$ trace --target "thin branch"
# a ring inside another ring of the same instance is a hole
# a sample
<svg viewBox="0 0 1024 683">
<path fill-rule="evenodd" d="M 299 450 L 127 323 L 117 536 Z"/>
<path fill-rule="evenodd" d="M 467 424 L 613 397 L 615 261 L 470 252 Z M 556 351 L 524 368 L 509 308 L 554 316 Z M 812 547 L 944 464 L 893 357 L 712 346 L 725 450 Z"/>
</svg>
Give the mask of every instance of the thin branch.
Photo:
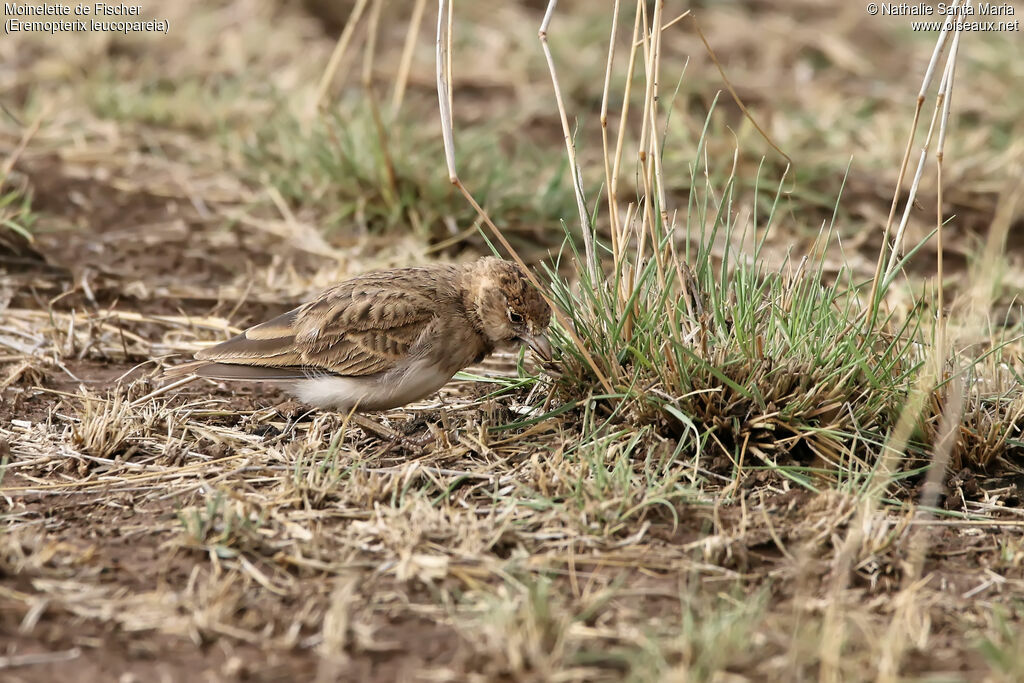
<svg viewBox="0 0 1024 683">
<path fill-rule="evenodd" d="M 586 265 L 592 281 L 596 282 L 599 274 L 593 242 L 593 237 L 582 184 L 582 173 L 576 158 L 575 145 L 568 120 L 553 58 L 547 39 L 548 28 L 558 1 L 550 0 L 538 33 L 550 74 L 563 133 L 574 192 L 576 199 L 584 245 Z"/>
<path fill-rule="evenodd" d="M 944 99 L 936 153 L 937 169 L 937 197 L 936 201 L 937 241 L 937 327 L 939 334 L 938 343 L 941 349 L 945 349 L 945 293 L 944 289 L 943 218 L 943 165 L 945 140 L 949 116 L 960 36 L 960 30 L 954 36 L 943 80 L 940 86 L 940 96 Z"/>
<path fill-rule="evenodd" d="M 436 46 L 436 80 L 445 156 L 450 182 L 459 190 L 474 209 L 501 245 L 524 271 L 527 278 L 551 307 L 556 319 L 578 348 L 604 389 L 609 394 L 615 393 L 611 383 L 600 369 L 576 332 L 570 320 L 544 290 L 540 283 L 516 251 L 463 184 L 457 173 L 454 152 L 454 137 L 451 113 L 450 82 L 450 31 L 451 23 L 447 0 L 438 0 L 438 12 Z M 444 34 L 447 25 L 449 35 Z"/>
<path fill-rule="evenodd" d="M 938 59 L 945 47 L 948 35 L 948 29 L 944 26 L 937 40 L 916 99 L 915 110 L 897 180 L 885 228 L 870 292 L 868 302 L 868 313 L 870 317 L 870 326 L 874 324 L 879 307 L 878 293 L 885 256 L 889 246 L 889 238 L 909 160 L 927 91 L 930 85 Z"/>
<path fill-rule="evenodd" d="M 319 82 L 310 113 L 311 117 L 319 108 L 333 79 L 350 42 L 356 26 L 369 0 L 358 0 L 337 42 Z"/>
<path fill-rule="evenodd" d="M 612 246 L 613 264 L 617 267 L 623 246 L 619 244 L 617 206 L 617 200 L 612 188 L 611 158 L 609 152 L 608 125 L 608 119 L 607 115 L 612 71 L 615 53 L 615 45 L 618 27 L 619 4 L 621 0 L 614 0 L 612 12 L 612 22 L 602 95 L 600 120 L 602 137 L 602 144 L 606 186 Z"/>
<path fill-rule="evenodd" d="M 390 107 L 392 117 L 396 116 L 401 109 L 411 70 L 411 64 L 425 9 L 426 0 L 416 0 L 413 10 L 395 81 Z"/>
</svg>

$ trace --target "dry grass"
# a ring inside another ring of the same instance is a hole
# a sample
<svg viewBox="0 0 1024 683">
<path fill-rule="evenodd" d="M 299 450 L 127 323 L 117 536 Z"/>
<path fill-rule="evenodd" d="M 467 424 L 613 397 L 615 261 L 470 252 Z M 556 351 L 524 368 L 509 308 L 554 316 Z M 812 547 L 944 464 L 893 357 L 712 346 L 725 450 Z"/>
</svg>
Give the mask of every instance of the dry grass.
<svg viewBox="0 0 1024 683">
<path fill-rule="evenodd" d="M 868 293 L 931 40 L 847 4 L 715 5 L 694 11 L 733 87 L 765 134 L 794 161 L 791 169 L 736 106 L 689 19 L 634 41 L 634 10 L 665 26 L 686 6 L 622 3 L 608 87 L 603 90 L 612 17 L 604 5 L 563 1 L 546 35 L 566 117 L 560 118 L 538 33 L 539 3 L 456 3 L 451 35 L 454 148 L 460 178 L 513 247 L 534 264 L 550 250 L 551 293 L 565 310 L 560 367 L 544 370 L 504 355 L 466 373 L 437 399 L 389 413 L 375 429 L 341 415 L 308 412 L 271 391 L 206 383 L 158 392 L 160 363 L 278 312 L 339 278 L 373 267 L 481 254 L 494 235 L 447 179 L 436 106 L 433 4 L 410 34 L 416 2 L 226 2 L 144 5 L 144 15 L 171 19 L 169 36 L 22 36 L 0 42 L 0 101 L 19 121 L 0 113 L 0 632 L 0 672 L 14 680 L 204 679 L 429 680 L 1017 680 L 1021 674 L 1022 527 L 1019 314 L 1022 143 L 1021 44 L 1016 34 L 973 36 L 961 44 L 943 172 L 946 328 L 935 327 L 935 172 L 924 174 L 903 242 L 913 254 L 886 288 L 873 318 Z M 563 125 L 569 127 L 582 182 L 575 188 L 565 161 Z M 354 6 L 362 15 L 337 50 Z M 657 104 L 645 73 L 660 72 Z M 423 449 L 400 437 L 437 436 Z M 623 90 L 633 45 L 633 90 Z M 576 355 L 575 334 L 591 356 Z"/>
</svg>

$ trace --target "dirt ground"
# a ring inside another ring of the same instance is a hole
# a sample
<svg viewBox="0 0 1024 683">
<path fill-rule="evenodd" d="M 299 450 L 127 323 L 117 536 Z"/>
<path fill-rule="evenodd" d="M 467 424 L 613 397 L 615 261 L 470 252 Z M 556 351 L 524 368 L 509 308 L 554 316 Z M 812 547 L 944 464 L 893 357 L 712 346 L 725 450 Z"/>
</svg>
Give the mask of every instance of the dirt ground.
<svg viewBox="0 0 1024 683">
<path fill-rule="evenodd" d="M 107 414 L 110 421 L 125 420 L 121 437 L 105 436 L 105 457 L 93 457 L 75 428 L 92 417 L 83 404 L 121 384 L 130 399 L 157 386 L 155 366 L 133 340 L 155 338 L 229 306 L 216 295 L 217 275 L 260 267 L 260 247 L 197 247 L 202 230 L 161 237 L 159 258 L 136 243 L 112 239 L 132 221 L 156 223 L 167 217 L 166 202 L 86 185 L 80 191 L 98 201 L 74 211 L 37 199 L 83 220 L 73 240 L 38 241 L 40 276 L 95 269 L 88 303 L 80 288 L 50 307 L 67 317 L 83 305 L 131 336 L 113 357 L 31 363 L 0 407 L 7 467 L 2 485 L 6 505 L 2 585 L 5 680 L 548 680 L 556 671 L 575 680 L 647 678 L 636 660 L 649 644 L 693 637 L 695 645 L 664 647 L 665 666 L 725 671 L 737 679 L 815 678 L 818 667 L 794 656 L 837 606 L 857 613 L 857 629 L 846 636 L 855 653 L 873 651 L 895 618 L 927 623 L 928 647 L 909 646 L 900 669 L 906 674 L 981 680 L 991 673 L 991 660 L 965 645 L 1002 606 L 1012 616 L 1024 583 L 1020 475 L 952 477 L 951 509 L 986 514 L 988 522 L 933 519 L 914 526 L 913 513 L 894 510 L 876 518 L 855 563 L 837 564 L 842 538 L 858 508 L 856 497 L 838 492 L 812 494 L 769 472 L 751 477 L 738 504 L 719 505 L 713 488 L 644 513 L 636 524 L 611 530 L 594 521 L 496 502 L 503 487 L 558 488 L 556 465 L 543 463 L 558 435 L 572 434 L 574 417 L 524 430 L 547 455 L 523 450 L 518 434 L 489 444 L 481 423 L 502 424 L 494 400 L 467 421 L 457 408 L 482 392 L 470 382 L 454 383 L 447 410 L 458 420 L 453 444 L 420 449 L 352 428 L 335 476 L 299 471 L 302 456 L 322 451 L 343 426 L 339 415 L 307 415 L 277 390 L 196 383 L 176 391 L 158 411 Z M 691 635 L 704 618 L 713 622 L 718 601 L 764 603 L 771 618 Z M 441 420 L 429 405 L 388 415 L 395 432 L 419 437 Z M 181 286 L 180 274 L 210 283 L 209 296 L 123 295 L 123 282 L 141 283 L 140 293 Z M 911 614 L 899 615 L 914 540 L 922 546 L 924 571 Z M 275 315 L 293 303 L 281 300 L 246 308 L 254 320 Z M 31 310 L 41 291 L 27 289 L 11 304 Z M 850 680 L 860 678 L 856 658 L 838 668 Z M 142 313 L 140 322 L 116 318 L 114 309 Z M 481 372 L 508 372 L 508 361 L 497 360 Z M 701 464 L 713 479 L 719 462 Z M 146 436 L 171 430 L 171 439 Z"/>
<path fill-rule="evenodd" d="M 734 482 L 727 457 L 672 462 L 673 439 L 637 429 L 647 450 L 606 447 L 585 428 L 592 416 L 583 404 L 537 422 L 530 411 L 548 384 L 516 384 L 518 356 L 498 355 L 454 382 L 438 398 L 390 412 L 374 427 L 301 407 L 275 388 L 197 381 L 155 397 L 162 369 L 206 343 L 283 312 L 332 282 L 365 269 L 436 258 L 467 259 L 487 252 L 469 210 L 447 183 L 442 159 L 403 169 L 390 199 L 380 169 L 348 184 L 293 160 L 283 141 L 237 148 L 235 139 L 260 137 L 259 119 L 273 115 L 262 80 L 296 97 L 313 89 L 354 4 L 239 2 L 166 9 L 176 29 L 165 46 L 91 36 L 84 57 L 44 40 L 22 42 L 17 68 L 0 72 L 0 102 L 23 115 L 47 112 L 35 138 L 15 152 L 32 118 L 2 127 L 0 157 L 14 160 L 8 184 L 31 198 L 31 243 L 14 230 L 0 233 L 0 675 L 3 681 L 594 680 L 1021 680 L 1024 573 L 1024 467 L 1018 433 L 991 464 L 948 474 L 939 511 L 917 509 L 922 474 L 902 478 L 879 505 L 852 483 L 813 470 L 805 487 L 776 467 L 751 468 Z M 705 10 L 703 27 L 749 108 L 760 108 L 781 145 L 800 154 L 801 183 L 787 211 L 785 232 L 767 241 L 768 255 L 812 244 L 854 147 L 862 158 L 847 187 L 840 216 L 844 263 L 860 276 L 872 272 L 878 226 L 887 213 L 903 139 L 851 112 L 850 94 L 870 90 L 878 120 L 906 122 L 918 76 L 869 79 L 874 63 L 920 65 L 929 49 L 837 6 L 793 2 L 782 12 L 757 2 Z M 516 196 L 501 188 L 527 177 L 565 194 L 553 211 L 568 221 L 575 209 L 569 185 L 554 185 L 564 150 L 539 52 L 532 52 L 543 3 L 523 2 L 496 11 L 464 10 L 480 28 L 456 47 L 481 53 L 457 73 L 457 117 L 464 126 L 495 125 L 491 147 L 509 153 L 511 174 L 488 185 L 490 204 L 515 242 L 538 259 L 559 243 L 556 217 L 542 230 L 535 186 Z M 1005 208 L 1024 159 L 1018 135 L 1022 100 L 992 96 L 990 110 L 970 100 L 959 115 L 981 123 L 950 143 L 950 211 L 961 217 L 947 250 L 951 296 L 965 286 L 995 223 L 1021 228 L 1021 206 Z M 561 51 L 571 107 L 598 107 L 607 26 L 566 20 L 563 29 L 585 49 Z M 680 109 L 701 113 L 681 126 L 695 134 L 719 81 L 693 31 L 666 52 L 690 58 Z M 1016 285 L 1024 282 L 1024 249 L 1010 228 L 990 317 L 1016 330 Z M 433 115 L 432 6 L 429 2 L 408 96 L 416 127 Z M 709 135 L 729 156 L 736 140 L 755 148 L 738 163 L 754 169 L 765 154 L 727 103 Z M 979 93 L 1021 67 L 984 44 L 968 57 Z M 930 242 L 916 256 L 905 288 L 893 294 L 893 310 L 929 287 Z M 379 71 L 399 63 L 405 24 L 383 16 Z M 519 137 L 559 158 L 543 168 L 517 154 Z M 812 82 L 808 64 L 846 85 Z M 50 103 L 33 89 L 32 77 L 54 86 Z M 347 79 L 355 81 L 366 57 L 343 64 Z M 184 109 L 191 82 L 207 97 Z M 780 46 L 786 37 L 801 44 L 799 60 Z M 108 74 L 82 64 L 102 53 Z M 916 216 L 909 229 L 924 237 L 929 222 Z M 757 69 L 786 76 L 761 85 Z M 364 91 L 338 85 L 340 101 Z M 316 140 L 294 155 L 316 157 Z M 681 174 L 676 199 L 691 192 Z M 821 94 L 846 87 L 840 102 Z M 395 3 L 398 17 L 415 3 Z"/>
</svg>

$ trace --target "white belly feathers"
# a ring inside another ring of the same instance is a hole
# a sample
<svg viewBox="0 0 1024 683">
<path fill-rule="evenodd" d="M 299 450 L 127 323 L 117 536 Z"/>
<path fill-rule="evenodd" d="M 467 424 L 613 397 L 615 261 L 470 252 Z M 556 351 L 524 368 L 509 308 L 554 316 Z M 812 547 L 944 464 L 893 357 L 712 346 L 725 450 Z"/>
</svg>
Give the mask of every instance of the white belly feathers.
<svg viewBox="0 0 1024 683">
<path fill-rule="evenodd" d="M 417 359 L 405 366 L 380 375 L 361 377 L 324 376 L 296 381 L 291 390 L 302 401 L 318 407 L 348 411 L 358 404 L 359 410 L 385 410 L 425 398 L 435 392 L 450 380 L 454 373 L 441 371 L 436 365 L 424 359 Z"/>
</svg>

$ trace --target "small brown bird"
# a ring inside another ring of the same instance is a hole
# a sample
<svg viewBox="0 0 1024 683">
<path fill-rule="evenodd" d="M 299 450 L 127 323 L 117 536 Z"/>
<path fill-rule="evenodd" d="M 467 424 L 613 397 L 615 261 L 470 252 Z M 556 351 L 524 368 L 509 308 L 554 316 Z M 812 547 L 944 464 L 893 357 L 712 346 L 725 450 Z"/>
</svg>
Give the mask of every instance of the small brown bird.
<svg viewBox="0 0 1024 683">
<path fill-rule="evenodd" d="M 544 360 L 551 360 L 551 348 L 544 334 L 552 311 L 517 264 L 488 256 L 466 265 L 444 264 L 369 272 L 327 289 L 312 301 L 194 355 L 197 360 L 167 370 L 166 376 L 194 375 L 216 379 L 284 382 L 301 401 L 322 408 L 368 411 L 394 408 L 429 396 L 448 382 L 457 371 L 480 361 L 495 349 L 525 342 Z"/>
</svg>

